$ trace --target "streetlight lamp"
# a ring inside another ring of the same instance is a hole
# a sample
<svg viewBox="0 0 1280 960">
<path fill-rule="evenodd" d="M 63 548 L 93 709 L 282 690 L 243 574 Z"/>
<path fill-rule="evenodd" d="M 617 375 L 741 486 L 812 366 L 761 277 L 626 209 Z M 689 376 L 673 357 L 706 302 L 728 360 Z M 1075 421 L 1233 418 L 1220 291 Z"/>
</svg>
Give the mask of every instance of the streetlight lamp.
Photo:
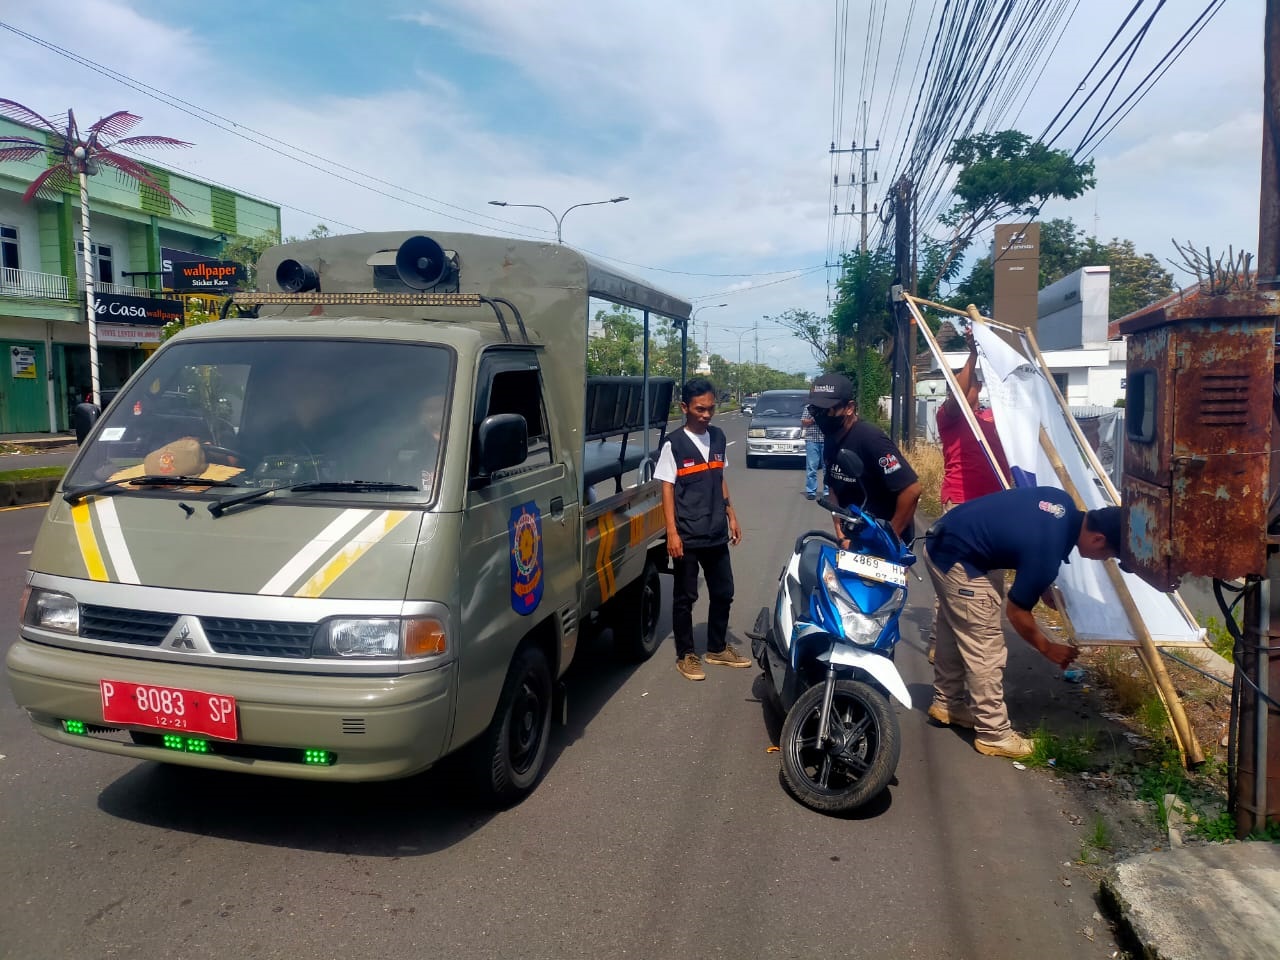
<svg viewBox="0 0 1280 960">
<path fill-rule="evenodd" d="M 562 236 L 562 223 L 568 212 L 579 207 L 595 205 L 612 204 L 626 201 L 630 199 L 624 195 L 606 200 L 586 202 L 570 206 L 558 215 L 548 207 L 538 204 L 514 203 L 494 200 L 488 201 L 488 204 L 503 207 L 525 207 L 542 209 L 552 215 L 556 224 L 556 237 L 557 243 L 563 243 Z"/>
</svg>

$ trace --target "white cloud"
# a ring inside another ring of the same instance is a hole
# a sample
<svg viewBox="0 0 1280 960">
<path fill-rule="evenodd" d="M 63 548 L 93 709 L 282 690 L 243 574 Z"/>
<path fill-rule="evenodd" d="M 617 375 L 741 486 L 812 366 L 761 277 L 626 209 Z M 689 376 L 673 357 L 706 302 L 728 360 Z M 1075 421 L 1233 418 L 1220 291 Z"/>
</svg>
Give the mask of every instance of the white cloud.
<svg viewBox="0 0 1280 960">
<path fill-rule="evenodd" d="M 602 4 L 595 0 L 475 0 L 396 11 L 310 3 L 298 15 L 322 17 L 337 37 L 358 37 L 357 18 L 394 17 L 402 44 L 354 54 L 402 64 L 401 81 L 354 94 L 337 66 L 328 89 L 300 90 L 280 79 L 283 57 L 322 55 L 280 44 L 268 63 L 179 24 L 178 10 L 120 0 L 27 0 L 3 16 L 19 27 L 241 124 L 394 184 L 368 191 L 241 140 L 4 31 L 0 33 L 0 91 L 47 114 L 71 107 L 88 119 L 125 106 L 146 118 L 139 130 L 191 139 L 197 147 L 155 158 L 285 205 L 285 232 L 302 234 L 318 220 L 364 228 L 485 229 L 549 237 L 553 221 L 541 210 L 488 207 L 488 199 L 541 203 L 559 211 L 584 200 L 628 195 L 627 203 L 573 211 L 564 221 L 567 242 L 633 263 L 706 273 L 754 273 L 817 266 L 828 256 L 833 81 L 831 5 L 653 0 L 644 4 Z M 1072 204 L 1049 205 L 1045 216 L 1071 215 L 1088 230 L 1097 208 L 1099 233 L 1131 238 L 1142 248 L 1168 257 L 1170 235 L 1220 244 L 1256 242 L 1261 5 L 1228 4 L 1201 37 L 1097 152 L 1098 190 Z M 724 355 L 736 356 L 736 330 L 793 307 L 826 313 L 825 271 L 777 284 L 774 277 L 697 277 L 628 268 L 683 296 L 731 303 L 699 318 L 720 335 Z M 868 199 L 882 200 L 898 145 L 887 142 L 910 106 L 905 88 L 924 33 L 912 40 L 894 111 L 883 102 L 905 12 L 892 5 L 877 85 L 860 92 L 858 78 L 866 14 L 854 16 L 842 143 L 850 139 L 858 96 L 871 100 L 869 134 L 887 138 L 871 165 L 881 180 Z M 1124 13 L 1106 0 L 1086 0 L 1017 123 L 1038 134 Z M 1145 50 L 1166 48 L 1202 5 L 1202 0 L 1170 0 Z M 471 52 L 485 75 L 449 72 L 417 50 L 425 42 Z M 761 352 L 788 367 L 814 367 L 809 350 L 799 343 L 762 339 Z M 539 105 L 533 115 L 509 113 L 508 96 Z M 840 217 L 835 234 L 857 238 L 857 219 Z M 239 14 L 247 34 L 256 28 L 248 8 Z"/>
</svg>

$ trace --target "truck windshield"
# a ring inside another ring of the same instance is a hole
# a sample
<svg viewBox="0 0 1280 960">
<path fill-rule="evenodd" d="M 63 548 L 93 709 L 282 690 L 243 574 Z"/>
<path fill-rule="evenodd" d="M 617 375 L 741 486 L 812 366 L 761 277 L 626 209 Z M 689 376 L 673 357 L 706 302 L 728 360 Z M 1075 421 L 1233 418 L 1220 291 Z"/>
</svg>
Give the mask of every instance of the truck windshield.
<svg viewBox="0 0 1280 960">
<path fill-rule="evenodd" d="M 152 495 L 156 484 L 123 482 L 142 477 L 183 476 L 210 480 L 210 495 L 227 496 L 227 485 L 251 488 L 319 486 L 325 498 L 366 497 L 372 493 L 414 500 L 433 496 L 440 461 L 453 354 L 441 347 L 408 343 L 292 340 L 195 341 L 171 345 L 107 407 L 94 437 L 63 483 L 65 491 L 119 480 L 110 491 Z"/>
</svg>

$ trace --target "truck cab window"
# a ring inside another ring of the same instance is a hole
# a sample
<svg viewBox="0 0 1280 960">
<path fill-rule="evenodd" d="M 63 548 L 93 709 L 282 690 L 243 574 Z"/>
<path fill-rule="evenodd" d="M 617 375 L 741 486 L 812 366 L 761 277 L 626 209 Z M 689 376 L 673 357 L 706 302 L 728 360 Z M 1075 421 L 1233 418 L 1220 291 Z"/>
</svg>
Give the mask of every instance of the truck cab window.
<svg viewBox="0 0 1280 960">
<path fill-rule="evenodd" d="M 497 414 L 518 414 L 525 419 L 528 430 L 528 456 L 518 469 L 546 465 L 552 463 L 552 454 L 539 370 L 533 362 L 522 362 L 518 369 L 506 368 L 495 369 L 489 382 L 488 403 L 476 406 L 484 411 L 480 419 Z"/>
</svg>

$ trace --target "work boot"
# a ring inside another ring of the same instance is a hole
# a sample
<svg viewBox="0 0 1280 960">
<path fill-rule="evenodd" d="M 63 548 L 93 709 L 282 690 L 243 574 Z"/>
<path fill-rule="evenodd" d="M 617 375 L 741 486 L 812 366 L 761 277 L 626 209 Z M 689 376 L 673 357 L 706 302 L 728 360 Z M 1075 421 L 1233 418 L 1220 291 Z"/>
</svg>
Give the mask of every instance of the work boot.
<svg viewBox="0 0 1280 960">
<path fill-rule="evenodd" d="M 954 726 L 972 729 L 974 725 L 974 717 L 970 708 L 967 704 L 958 702 L 949 704 L 935 699 L 931 704 L 927 712 L 930 719 L 944 726 Z"/>
<path fill-rule="evenodd" d="M 979 738 L 974 741 L 975 750 L 984 755 L 1014 759 L 1023 759 L 1031 755 L 1034 751 L 1034 744 L 1032 740 L 1023 737 L 1010 730 L 1003 738 L 995 741 L 985 741 Z"/>
<path fill-rule="evenodd" d="M 696 654 L 690 653 L 677 661 L 677 669 L 685 678 L 694 681 L 700 681 L 704 680 L 706 675 L 701 666 L 700 659 Z"/>
<path fill-rule="evenodd" d="M 736 652 L 732 646 L 728 645 L 721 651 L 708 651 L 705 658 L 706 663 L 739 668 L 745 668 L 750 666 L 752 661 Z"/>
</svg>

